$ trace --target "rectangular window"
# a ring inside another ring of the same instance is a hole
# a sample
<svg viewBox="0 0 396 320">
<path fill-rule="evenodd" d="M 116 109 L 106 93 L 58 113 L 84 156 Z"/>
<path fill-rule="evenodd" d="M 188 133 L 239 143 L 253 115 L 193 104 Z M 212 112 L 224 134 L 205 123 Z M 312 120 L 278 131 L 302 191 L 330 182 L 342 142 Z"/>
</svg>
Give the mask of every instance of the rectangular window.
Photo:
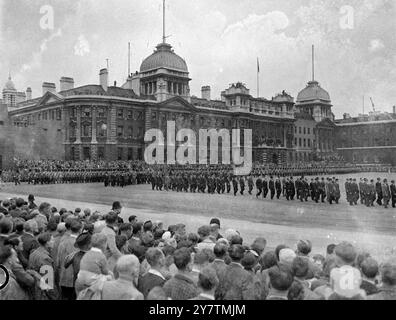
<svg viewBox="0 0 396 320">
<path fill-rule="evenodd" d="M 62 109 L 57 109 L 56 112 L 56 120 L 60 121 L 61 119 L 62 121 L 61 110 Z"/>
<path fill-rule="evenodd" d="M 90 147 L 84 147 L 83 150 L 83 160 L 89 160 L 90 158 Z"/>
<path fill-rule="evenodd" d="M 98 117 L 100 118 L 104 118 L 105 116 L 105 112 L 104 108 L 98 108 Z"/>
<path fill-rule="evenodd" d="M 122 126 L 117 126 L 117 136 L 119 137 L 123 137 L 124 135 L 124 127 Z"/>
<path fill-rule="evenodd" d="M 297 138 L 295 138 L 295 146 L 297 146 Z"/>
<path fill-rule="evenodd" d="M 157 114 L 158 113 L 154 112 L 152 114 L 152 120 L 155 121 L 157 120 Z"/>
<path fill-rule="evenodd" d="M 299 139 L 299 144 L 300 148 L 302 146 L 302 142 L 300 137 Z"/>
<path fill-rule="evenodd" d="M 310 128 L 307 128 L 308 132 L 309 135 L 310 133 Z"/>
<path fill-rule="evenodd" d="M 122 160 L 123 154 L 123 148 L 118 148 L 118 160 Z"/>
<path fill-rule="evenodd" d="M 303 142 L 303 146 L 306 147 L 306 139 L 304 137 Z"/>
<path fill-rule="evenodd" d="M 303 131 L 304 136 L 306 133 L 306 128 L 304 126 Z"/>
<path fill-rule="evenodd" d="M 129 126 L 128 129 L 127 133 L 128 137 L 132 137 L 133 135 L 133 127 Z"/>
<path fill-rule="evenodd" d="M 308 139 L 308 147 L 311 147 L 311 139 Z"/>
<path fill-rule="evenodd" d="M 143 118 L 143 113 L 140 111 L 138 111 L 137 114 L 137 120 L 142 120 Z"/>
<path fill-rule="evenodd" d="M 140 127 L 138 129 L 138 137 L 139 139 L 143 137 L 143 129 L 144 128 Z"/>
<path fill-rule="evenodd" d="M 299 127 L 299 134 L 301 134 L 301 127 Z"/>
<path fill-rule="evenodd" d="M 132 110 L 128 110 L 127 114 L 127 118 L 130 119 L 134 118 L 133 117 L 133 111 Z"/>
<path fill-rule="evenodd" d="M 124 109 L 122 108 L 118 108 L 117 111 L 117 117 L 119 118 L 123 118 L 124 116 Z"/>
</svg>

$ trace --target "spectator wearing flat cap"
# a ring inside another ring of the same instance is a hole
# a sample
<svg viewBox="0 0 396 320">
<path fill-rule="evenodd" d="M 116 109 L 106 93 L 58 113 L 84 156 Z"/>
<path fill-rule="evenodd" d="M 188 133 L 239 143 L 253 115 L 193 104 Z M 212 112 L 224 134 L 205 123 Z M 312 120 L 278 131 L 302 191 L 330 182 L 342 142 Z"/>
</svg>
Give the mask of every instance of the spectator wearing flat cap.
<svg viewBox="0 0 396 320">
<path fill-rule="evenodd" d="M 217 218 L 212 218 L 210 222 L 211 231 L 211 235 L 216 241 L 224 237 L 220 234 L 220 227 L 221 229 L 220 220 Z"/>
<path fill-rule="evenodd" d="M 191 254 L 190 250 L 186 248 L 182 248 L 176 250 L 173 255 L 174 263 L 177 268 L 177 273 L 169 280 L 164 284 L 164 290 L 167 296 L 174 300 L 185 300 L 193 298 L 198 295 L 198 291 L 197 287 L 191 277 L 191 271 L 192 267 Z"/>
<path fill-rule="evenodd" d="M 120 216 L 122 211 L 122 206 L 120 202 L 118 201 L 114 201 L 112 205 L 112 207 L 111 211 L 115 213 L 117 216 L 117 224 L 121 224 L 125 222 L 124 221 Z"/>
<path fill-rule="evenodd" d="M 380 268 L 381 281 L 382 283 L 379 288 L 379 292 L 373 295 L 368 296 L 368 300 L 396 300 L 396 259 L 392 257 L 392 259 L 383 264 Z"/>
<path fill-rule="evenodd" d="M 35 204 L 34 200 L 35 202 L 35 198 L 34 195 L 30 194 L 28 197 L 28 206 L 29 210 L 33 210 L 37 208 L 39 207 Z"/>
<path fill-rule="evenodd" d="M 233 245 L 228 249 L 230 257 L 232 261 L 226 268 L 223 280 L 220 284 L 217 293 L 217 299 L 222 300 L 256 300 L 260 299 L 261 293 L 253 284 L 253 276 L 249 272 L 245 270 L 241 264 L 241 260 L 243 259 L 245 252 L 244 246 L 237 244 L 239 245 Z"/>
</svg>

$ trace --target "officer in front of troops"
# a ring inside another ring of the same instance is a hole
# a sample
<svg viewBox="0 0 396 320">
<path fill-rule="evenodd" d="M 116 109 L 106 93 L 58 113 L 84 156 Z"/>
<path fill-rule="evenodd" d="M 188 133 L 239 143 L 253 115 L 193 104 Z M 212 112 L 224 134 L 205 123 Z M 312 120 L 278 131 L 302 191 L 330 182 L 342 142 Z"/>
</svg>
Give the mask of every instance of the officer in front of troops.
<svg viewBox="0 0 396 320">
<path fill-rule="evenodd" d="M 258 176 L 257 180 L 256 181 L 256 190 L 257 188 L 256 198 L 258 198 L 261 194 L 263 190 L 262 191 L 263 184 L 263 180 L 262 182 L 261 176 Z"/>
<path fill-rule="evenodd" d="M 279 176 L 276 179 L 275 183 L 276 195 L 276 196 L 279 201 L 280 198 L 281 193 L 282 195 L 282 186 Z"/>
<path fill-rule="evenodd" d="M 290 179 L 290 185 L 289 183 L 290 189 L 290 200 L 294 200 L 295 194 L 296 196 L 296 191 L 294 183 L 293 176 L 291 176 Z"/>
<path fill-rule="evenodd" d="M 393 180 L 391 181 L 390 190 L 392 204 L 392 208 L 395 208 L 396 206 L 396 188 L 395 181 Z"/>
<path fill-rule="evenodd" d="M 333 181 L 329 178 L 328 177 L 326 185 L 327 197 L 329 204 L 331 205 L 335 199 L 335 193 Z"/>
<path fill-rule="evenodd" d="M 275 183 L 273 179 L 273 176 L 271 176 L 269 181 L 268 183 L 268 187 L 270 191 L 270 195 L 272 201 L 275 195 Z"/>
<path fill-rule="evenodd" d="M 249 195 L 252 195 L 252 192 L 254 187 L 254 183 L 252 175 L 249 175 L 247 180 L 248 184 L 248 191 Z"/>
<path fill-rule="evenodd" d="M 232 178 L 232 182 L 234 195 L 235 197 L 238 191 L 238 181 L 236 176 L 234 175 Z"/>
<path fill-rule="evenodd" d="M 229 194 L 231 190 L 231 183 L 230 181 L 232 180 L 231 175 L 229 175 L 225 174 L 224 177 L 226 187 L 227 191 L 227 194 Z"/>
<path fill-rule="evenodd" d="M 390 190 L 389 186 L 387 182 L 387 179 L 384 179 L 382 185 L 382 197 L 384 208 L 388 208 L 389 202 L 391 197 Z"/>
</svg>

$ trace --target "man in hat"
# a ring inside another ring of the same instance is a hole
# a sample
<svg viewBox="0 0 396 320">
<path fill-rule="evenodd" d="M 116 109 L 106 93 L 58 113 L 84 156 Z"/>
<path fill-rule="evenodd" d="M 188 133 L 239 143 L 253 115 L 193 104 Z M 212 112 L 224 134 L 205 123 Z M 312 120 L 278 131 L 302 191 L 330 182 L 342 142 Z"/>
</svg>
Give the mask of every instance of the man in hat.
<svg viewBox="0 0 396 320">
<path fill-rule="evenodd" d="M 388 179 L 384 179 L 382 185 L 382 196 L 384 208 L 388 208 L 389 202 L 391 197 L 390 190 L 387 180 Z"/>
<path fill-rule="evenodd" d="M 117 214 L 117 224 L 121 224 L 125 222 L 123 220 L 120 216 L 122 210 L 122 206 L 120 202 L 119 201 L 115 201 L 114 203 L 113 201 L 112 210 L 111 208 L 112 212 L 113 212 Z"/>
<path fill-rule="evenodd" d="M 34 200 L 35 202 L 35 198 L 34 195 L 30 194 L 28 197 L 28 206 L 29 210 L 33 210 L 37 208 L 39 207 L 35 204 Z"/>
<path fill-rule="evenodd" d="M 379 178 L 377 178 L 377 181 L 375 185 L 376 189 L 377 197 L 377 203 L 380 207 L 382 204 L 382 197 L 383 199 L 382 192 L 382 188 L 381 179 Z"/>
</svg>

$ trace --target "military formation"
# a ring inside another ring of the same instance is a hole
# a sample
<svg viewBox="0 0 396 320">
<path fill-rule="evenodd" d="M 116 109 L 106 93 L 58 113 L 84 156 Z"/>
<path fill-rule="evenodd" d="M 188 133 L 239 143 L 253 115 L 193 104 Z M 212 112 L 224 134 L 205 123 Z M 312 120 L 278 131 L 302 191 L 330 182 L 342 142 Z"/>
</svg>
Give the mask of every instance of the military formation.
<svg viewBox="0 0 396 320">
<path fill-rule="evenodd" d="M 35 164 L 30 162 L 16 170 L 5 172 L 1 175 L 4 182 L 14 182 L 16 186 L 24 182 L 35 185 L 69 183 L 102 183 L 106 187 L 122 187 L 138 184 L 151 184 L 151 190 L 215 194 L 252 195 L 259 199 L 278 199 L 282 197 L 289 201 L 297 200 L 303 202 L 311 201 L 318 203 L 338 204 L 341 198 L 339 179 L 335 177 L 324 177 L 327 175 L 351 173 L 355 173 L 362 169 L 357 166 L 345 165 L 301 165 L 291 166 L 255 165 L 250 175 L 246 176 L 235 176 L 233 167 L 229 165 L 198 166 L 164 165 L 156 165 L 150 166 L 142 162 L 127 162 L 123 161 L 108 163 L 78 162 L 53 162 Z M 368 207 L 376 205 L 388 208 L 389 204 L 396 207 L 396 189 L 394 180 L 389 185 L 387 180 L 378 178 L 377 181 L 361 178 L 359 182 L 354 178 L 347 178 L 345 184 L 346 202 L 353 207 L 359 203 Z M 39 170 L 40 165 L 47 170 Z M 317 175 L 322 177 L 309 178 Z"/>
<path fill-rule="evenodd" d="M 352 206 L 358 204 L 360 198 L 360 203 L 368 207 L 373 207 L 375 202 L 379 206 L 384 206 L 384 208 L 388 208 L 390 201 L 393 208 L 396 208 L 396 187 L 395 182 L 396 181 L 392 180 L 390 185 L 388 184 L 388 180 L 386 179 L 377 178 L 376 183 L 373 178 L 370 181 L 366 178 L 360 178 L 359 184 L 356 179 L 348 178 L 345 183 L 346 197 L 348 203 Z"/>
</svg>

